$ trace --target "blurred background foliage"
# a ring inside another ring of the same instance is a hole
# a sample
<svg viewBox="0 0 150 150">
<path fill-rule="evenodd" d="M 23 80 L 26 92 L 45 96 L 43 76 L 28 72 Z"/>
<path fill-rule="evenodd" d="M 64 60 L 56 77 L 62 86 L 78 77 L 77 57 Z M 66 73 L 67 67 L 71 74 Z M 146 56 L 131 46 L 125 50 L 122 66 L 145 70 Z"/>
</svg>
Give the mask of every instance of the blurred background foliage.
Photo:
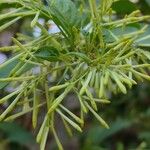
<svg viewBox="0 0 150 150">
<path fill-rule="evenodd" d="M 139 85 L 134 87 L 132 90 L 128 91 L 127 95 L 119 94 L 121 95 L 112 95 L 112 102 L 107 106 L 100 105 L 100 113 L 105 120 L 109 123 L 110 129 L 108 130 L 100 127 L 96 120 L 89 115 L 86 121 L 83 134 L 77 134 L 72 137 L 67 137 L 66 133 L 61 125 L 58 120 L 59 135 L 61 138 L 65 148 L 65 150 L 127 150 L 150 150 L 150 87 L 150 83 L 147 82 L 143 83 L 139 83 Z M 19 119 L 12 123 L 0 123 L 0 150 L 38 150 L 39 148 L 35 141 L 35 133 L 37 132 L 32 130 L 30 115 L 29 114 Z M 117 17 L 121 17 L 131 13 L 131 12 L 135 10 L 140 9 L 143 15 L 150 14 L 150 0 L 119 0 L 113 4 L 112 8 L 116 11 L 118 15 Z M 13 44 L 9 38 L 19 32 L 25 33 L 28 35 L 33 34 L 33 31 L 29 27 L 27 22 L 31 20 L 26 19 L 22 20 L 13 26 L 13 28 L 9 29 L 2 33 L 0 33 L 0 46 L 9 45 Z M 50 150 L 49 149 L 53 150 L 57 149 L 57 148 L 53 139 L 50 135 L 46 150 Z M 87 2 L 87 0 L 73 0 L 78 5 Z M 11 5 L 4 6 L 0 5 L 0 11 L 2 11 L 2 8 L 14 7 L 12 3 Z M 78 107 L 74 104 L 70 104 L 74 109 L 78 114 Z M 4 91 L 0 90 L 0 96 L 4 95 Z M 2 111 L 4 106 L 0 106 L 0 111 Z M 4 54 L 8 56 L 11 54 L 9 52 Z M 70 99 L 72 98 L 70 94 Z"/>
</svg>

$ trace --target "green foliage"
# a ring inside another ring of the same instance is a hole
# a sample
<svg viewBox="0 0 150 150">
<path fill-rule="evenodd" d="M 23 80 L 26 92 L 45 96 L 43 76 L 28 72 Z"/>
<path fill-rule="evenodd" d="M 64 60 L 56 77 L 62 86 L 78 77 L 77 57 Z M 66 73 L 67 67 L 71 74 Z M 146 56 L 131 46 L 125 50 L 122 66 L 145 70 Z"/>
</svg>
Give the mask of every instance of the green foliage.
<svg viewBox="0 0 150 150">
<path fill-rule="evenodd" d="M 18 61 L 18 56 L 16 57 L 11 59 L 6 62 L 8 63 L 5 63 L 4 67 L 2 64 L 0 67 L 0 77 L 3 78 L 8 77 L 12 69 L 18 64 L 19 60 Z M 2 89 L 6 84 L 7 86 L 7 83 L 1 82 L 0 83 L 0 89 Z"/>
<path fill-rule="evenodd" d="M 150 119 L 149 121 L 150 114 L 150 110 L 148 105 L 149 101 L 149 97 L 150 95 L 148 91 L 150 90 L 149 85 L 149 83 L 141 83 L 137 86 L 136 86 L 125 95 L 120 94 L 112 96 L 112 102 L 108 109 L 103 109 L 99 110 L 100 115 L 102 113 L 104 118 L 108 118 L 109 122 L 111 122 L 111 125 L 109 130 L 104 129 L 96 125 L 96 124 L 92 118 L 90 118 L 90 122 L 87 121 L 88 125 L 87 129 L 85 130 L 88 132 L 84 132 L 81 136 L 80 141 L 81 145 L 81 149 L 104 149 L 106 150 L 113 147 L 115 149 L 120 150 L 119 145 L 121 144 L 123 148 L 121 149 L 140 149 L 142 150 L 149 149 L 150 145 L 149 138 L 149 131 Z"/>
<path fill-rule="evenodd" d="M 115 2 L 112 7 L 114 11 L 115 10 L 118 14 L 129 14 L 136 10 L 137 10 L 136 4 L 135 6 L 132 2 L 125 0 L 121 0 L 116 2 Z M 125 7 L 122 7 L 123 6 Z"/>
<path fill-rule="evenodd" d="M 117 120 L 111 124 L 111 126 L 109 130 L 106 130 L 97 126 L 92 126 L 94 127 L 90 129 L 92 130 L 89 130 L 87 134 L 86 133 L 84 139 L 84 143 L 85 141 L 84 146 L 86 146 L 82 149 L 91 149 L 92 147 L 92 145 L 99 145 L 101 142 L 101 144 L 110 137 L 111 137 L 115 134 L 124 129 L 128 128 L 131 124 L 131 123 L 125 120 L 117 119 L 119 120 Z"/>
<path fill-rule="evenodd" d="M 1 132 L 2 132 L 6 135 L 7 139 L 8 140 L 12 142 L 16 142 L 22 144 L 33 143 L 34 141 L 33 142 L 33 138 L 31 134 L 32 133 L 27 132 L 24 128 L 20 127 L 18 124 L 14 123 L 10 123 L 2 122 L 4 123 L 0 123 L 0 128 Z"/>
<path fill-rule="evenodd" d="M 58 61 L 59 57 L 59 51 L 58 50 L 54 48 L 49 46 L 44 46 L 46 47 L 40 47 L 42 48 L 38 49 L 34 56 L 38 58 L 40 58 L 44 60 L 47 60 L 52 62 L 53 61 Z"/>
<path fill-rule="evenodd" d="M 150 65 L 150 52 L 141 48 L 150 46 L 148 42 L 149 38 L 148 32 L 149 28 L 145 22 L 150 19 L 150 16 L 142 16 L 140 11 L 131 8 L 127 15 L 121 19 L 114 19 L 115 11 L 119 13 L 116 6 L 121 4 L 112 0 L 107 1 L 103 0 L 97 3 L 93 0 L 89 0 L 88 6 L 81 4 L 81 8 L 76 7 L 75 3 L 70 0 L 48 0 L 46 6 L 39 0 L 11 0 L 20 8 L 14 8 L 13 12 L 5 13 L 5 11 L 0 15 L 0 19 L 3 23 L 0 27 L 0 31 L 2 31 L 17 21 L 26 17 L 31 18 L 31 28 L 38 27 L 42 32 L 39 38 L 31 37 L 31 41 L 26 35 L 21 42 L 18 37 L 13 39 L 14 45 L 9 47 L 1 47 L 0 51 L 11 51 L 14 56 L 0 66 L 0 87 L 3 88 L 8 84 L 17 89 L 13 92 L 0 99 L 0 104 L 4 104 L 13 98 L 13 100 L 0 116 L 0 121 L 8 121 L 13 120 L 29 112 L 33 112 L 32 117 L 33 128 L 37 127 L 41 106 L 45 109 L 46 113 L 37 136 L 37 141 L 40 145 L 41 150 L 44 150 L 49 131 L 53 133 L 55 139 L 59 149 L 63 149 L 55 128 L 55 123 L 56 113 L 62 119 L 67 131 L 71 132 L 70 126 L 81 132 L 84 124 L 84 115 L 91 112 L 104 128 L 109 128 L 108 125 L 98 113 L 98 103 L 109 103 L 110 93 L 122 93 L 126 94 L 128 89 L 144 79 L 150 80 L 148 73 Z M 72 91 L 80 105 L 80 116 L 78 116 L 67 108 L 64 99 Z M 51 19 L 61 31 L 55 34 L 49 34 L 46 25 L 41 25 L 37 20 L 42 17 L 46 23 Z M 38 74 L 34 73 L 35 66 L 39 66 L 40 70 Z M 116 125 L 114 130 L 106 131 L 108 135 L 116 131 Z M 4 5 L 9 1 L 3 1 Z M 125 128 L 123 124 L 120 128 Z"/>
</svg>

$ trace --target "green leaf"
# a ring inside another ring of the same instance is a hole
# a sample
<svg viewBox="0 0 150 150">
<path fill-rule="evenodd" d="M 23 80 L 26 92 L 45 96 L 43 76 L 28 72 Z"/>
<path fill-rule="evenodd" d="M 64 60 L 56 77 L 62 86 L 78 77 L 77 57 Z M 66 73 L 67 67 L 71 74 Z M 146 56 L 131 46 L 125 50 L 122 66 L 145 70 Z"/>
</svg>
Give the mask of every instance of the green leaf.
<svg viewBox="0 0 150 150">
<path fill-rule="evenodd" d="M 90 57 L 89 59 L 88 56 L 86 54 L 78 52 L 70 52 L 68 53 L 67 54 L 67 55 L 76 56 L 78 58 L 80 58 L 84 60 L 85 62 L 90 63 L 91 61 Z"/>
<path fill-rule="evenodd" d="M 142 132 L 139 134 L 139 138 L 143 140 L 143 139 L 148 141 L 150 138 L 150 132 L 148 131 L 144 132 Z"/>
<path fill-rule="evenodd" d="M 16 142 L 22 144 L 26 144 L 35 142 L 34 141 L 34 139 L 32 135 L 23 128 L 18 125 L 19 124 L 14 123 L 2 122 L 4 123 L 0 123 L 0 127 L 1 133 L 2 131 L 5 135 L 6 134 L 8 140 L 12 142 Z"/>
<path fill-rule="evenodd" d="M 87 137 L 89 137 L 89 139 L 93 144 L 97 143 L 101 143 L 102 142 L 113 135 L 122 130 L 129 127 L 131 124 L 131 123 L 125 120 L 119 119 L 116 120 L 116 121 L 112 123 L 109 129 L 109 130 L 102 128 L 101 128 L 98 126 L 95 127 L 90 130 L 89 131 Z"/>
<path fill-rule="evenodd" d="M 53 61 L 57 61 L 59 58 L 59 53 L 57 49 L 53 47 L 49 46 L 46 46 L 42 47 L 39 49 L 38 50 L 34 55 L 36 57 L 44 60 Z"/>
<path fill-rule="evenodd" d="M 35 66 L 35 65 L 28 63 L 26 63 L 20 60 L 20 58 L 22 54 L 23 53 L 19 54 L 15 56 L 14 56 L 2 64 L 0 66 L 0 78 L 5 78 L 9 77 L 10 74 L 13 69 L 20 63 L 19 67 L 20 66 L 19 70 L 22 66 L 23 68 L 19 73 L 19 75 L 24 73 L 26 72 Z M 0 82 L 0 89 L 4 88 L 9 82 Z"/>
<path fill-rule="evenodd" d="M 125 34 L 129 34 L 137 31 L 141 29 L 141 25 L 138 23 L 135 23 L 127 25 L 124 27 L 119 27 L 111 29 L 103 29 L 104 34 L 104 38 L 106 42 L 114 42 L 119 39 L 123 37 Z"/>
<path fill-rule="evenodd" d="M 80 14 L 77 9 L 74 3 L 70 0 L 48 0 L 49 8 L 50 13 L 52 16 L 53 21 L 59 26 L 61 26 L 63 29 L 64 30 L 69 34 L 73 27 L 80 28 L 81 24 L 81 18 Z"/>
<path fill-rule="evenodd" d="M 145 32 L 141 35 L 140 36 L 136 41 L 136 44 L 143 47 L 150 47 L 150 27 L 149 25 Z"/>
<path fill-rule="evenodd" d="M 20 4 L 15 1 L 11 0 L 12 1 L 8 0 L 10 1 L 6 0 L 1 0 L 0 3 L 0 11 L 4 9 L 12 8 L 16 8 L 22 6 Z"/>
<path fill-rule="evenodd" d="M 104 29 L 104 35 L 105 41 L 109 42 L 113 42 L 117 40 L 118 39 L 123 38 L 121 37 L 128 35 L 126 34 L 131 34 L 137 32 L 141 29 L 142 29 L 143 25 L 144 24 L 135 23 L 133 24 L 128 25 L 123 28 L 122 27 L 118 27 L 113 29 Z M 138 35 L 136 41 L 135 39 L 135 44 L 138 46 L 146 47 L 150 47 L 150 26 L 148 26 L 148 27 L 145 31 L 144 33 Z"/>
<path fill-rule="evenodd" d="M 129 14 L 134 11 L 138 9 L 137 8 L 136 5 L 128 0 L 120 0 L 118 1 L 113 3 L 112 8 L 114 10 L 119 14 Z"/>
<path fill-rule="evenodd" d="M 20 55 L 15 56 L 17 57 L 13 57 L 6 62 L 5 61 L 5 66 L 4 64 L 0 65 L 0 78 L 3 78 L 8 77 L 12 69 L 18 64 L 19 60 L 18 57 L 19 59 Z M 4 88 L 8 83 L 4 82 L 0 82 L 0 89 Z"/>
<path fill-rule="evenodd" d="M 145 0 L 148 5 L 150 6 L 150 1 L 149 0 Z"/>
<path fill-rule="evenodd" d="M 18 17 L 0 26 L 0 32 L 7 28 L 16 22 L 20 19 L 22 18 L 20 17 Z"/>
</svg>

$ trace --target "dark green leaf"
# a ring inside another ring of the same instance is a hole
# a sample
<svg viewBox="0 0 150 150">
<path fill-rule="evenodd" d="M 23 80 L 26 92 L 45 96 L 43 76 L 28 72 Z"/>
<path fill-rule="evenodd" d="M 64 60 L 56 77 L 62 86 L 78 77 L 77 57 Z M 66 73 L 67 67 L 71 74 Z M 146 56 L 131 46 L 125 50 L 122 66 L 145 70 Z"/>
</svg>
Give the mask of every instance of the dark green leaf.
<svg viewBox="0 0 150 150">
<path fill-rule="evenodd" d="M 8 77 L 12 69 L 17 65 L 19 61 L 18 57 L 15 59 L 11 58 L 14 60 L 10 61 L 12 59 L 7 60 L 11 62 L 7 63 L 8 64 L 3 67 L 0 66 L 0 78 L 3 78 Z M 0 82 L 0 89 L 4 88 L 8 83 L 4 82 Z"/>
<path fill-rule="evenodd" d="M 39 49 L 38 50 L 34 55 L 36 56 L 34 57 L 40 58 L 44 60 L 53 61 L 57 61 L 59 58 L 59 54 L 58 50 L 53 47 L 49 46 L 46 46 L 42 47 Z"/>
<path fill-rule="evenodd" d="M 90 58 L 87 57 L 84 53 L 76 52 L 70 52 L 66 54 L 68 55 L 77 56 L 75 57 L 80 58 L 84 60 L 85 62 L 90 63 L 91 62 Z"/>
<path fill-rule="evenodd" d="M 112 29 L 105 29 L 104 32 L 104 37 L 107 43 L 108 42 L 113 42 L 115 41 L 115 37 L 114 39 L 113 35 L 117 37 L 119 39 L 125 35 L 126 34 L 130 34 L 134 32 L 138 32 L 141 28 L 142 30 L 143 25 L 141 24 L 137 24 L 138 23 L 134 24 L 128 25 L 127 26 L 123 28 L 121 27 L 116 28 L 111 30 Z M 150 47 L 150 25 L 143 34 L 139 34 L 135 42 L 137 46 L 148 47 Z"/>
<path fill-rule="evenodd" d="M 6 1 L 2 1 L 2 3 L 0 0 L 0 11 L 4 9 L 13 8 L 17 8 L 21 6 L 21 5 L 14 1 L 8 1 L 10 2 Z"/>
<path fill-rule="evenodd" d="M 51 13 L 53 21 L 57 24 L 57 25 L 62 27 L 64 31 L 66 31 L 69 35 L 69 33 L 73 31 L 72 30 L 73 27 L 80 28 L 81 24 L 81 16 L 76 7 L 74 3 L 70 0 L 48 0 L 50 15 Z"/>
<path fill-rule="evenodd" d="M 124 120 L 119 119 L 117 120 L 115 121 L 117 122 L 112 123 L 109 130 L 98 127 L 93 128 L 89 131 L 88 136 L 89 137 L 91 142 L 94 144 L 94 143 L 98 143 L 102 142 L 106 139 L 120 131 L 130 126 L 132 124 L 130 123 L 129 122 Z"/>
<path fill-rule="evenodd" d="M 26 62 L 21 62 L 20 56 L 21 55 L 16 55 L 16 56 L 11 58 L 4 63 L 4 64 L 0 65 L 0 78 L 4 78 L 9 77 L 10 74 L 12 70 L 16 67 L 19 62 L 20 62 L 22 63 L 19 64 L 21 65 L 19 65 L 20 67 L 18 68 L 21 68 L 25 63 Z M 27 62 L 24 68 L 20 73 L 21 74 L 25 73 L 26 72 L 35 66 L 35 65 L 28 63 Z M 8 83 L 9 82 L 0 82 L 0 89 L 4 88 Z M 7 65 L 4 65 L 5 63 Z"/>
<path fill-rule="evenodd" d="M 138 9 L 137 8 L 136 5 L 128 0 L 120 0 L 114 3 L 113 3 L 112 7 L 114 11 L 115 10 L 118 14 L 129 14 L 134 11 Z"/>
<path fill-rule="evenodd" d="M 0 128 L 1 132 L 3 132 L 6 136 L 8 140 L 12 142 L 16 142 L 22 144 L 24 144 L 33 143 L 34 141 L 32 134 L 31 134 L 23 128 L 17 124 L 16 123 L 2 122 L 4 123 L 0 123 Z"/>
<path fill-rule="evenodd" d="M 150 1 L 149 0 L 145 0 L 148 5 L 150 6 Z"/>
<path fill-rule="evenodd" d="M 139 36 L 139 39 L 138 37 L 136 44 L 137 42 L 137 45 L 145 47 L 150 47 L 150 25 L 143 34 Z"/>
</svg>

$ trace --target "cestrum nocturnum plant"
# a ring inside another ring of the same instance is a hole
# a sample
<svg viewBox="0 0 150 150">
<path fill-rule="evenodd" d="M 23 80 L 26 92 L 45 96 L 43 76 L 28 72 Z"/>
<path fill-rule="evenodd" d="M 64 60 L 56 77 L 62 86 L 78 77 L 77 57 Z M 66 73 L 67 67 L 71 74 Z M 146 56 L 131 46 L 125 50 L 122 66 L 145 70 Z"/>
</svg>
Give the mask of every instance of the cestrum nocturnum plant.
<svg viewBox="0 0 150 150">
<path fill-rule="evenodd" d="M 149 47 L 150 44 L 145 41 L 150 37 L 144 32 L 149 28 L 147 24 L 150 19 L 150 16 L 142 16 L 139 10 L 135 11 L 121 19 L 117 19 L 115 12 L 111 6 L 117 0 L 102 0 L 96 3 L 96 0 L 90 0 L 86 3 L 80 0 L 80 5 L 77 6 L 76 3 L 70 0 L 48 0 L 44 3 L 40 0 L 0 0 L 1 9 L 6 4 L 11 7 L 8 12 L 1 10 L 0 19 L 0 32 L 1 32 L 19 20 L 29 18 L 31 21 L 31 28 L 38 28 L 42 31 L 39 37 L 25 35 L 20 33 L 16 38 L 12 38 L 14 45 L 0 48 L 0 52 L 12 52 L 12 57 L 8 60 L 0 65 L 0 88 L 3 89 L 7 86 L 12 86 L 15 90 L 0 99 L 0 105 L 7 104 L 7 108 L 0 114 L 0 121 L 11 121 L 29 112 L 32 112 L 32 123 L 34 128 L 37 128 L 38 118 L 40 114 L 40 109 L 44 108 L 46 112 L 37 136 L 37 142 L 40 143 L 40 149 L 44 150 L 47 138 L 49 132 L 52 132 L 54 136 L 59 149 L 62 150 L 63 148 L 56 132 L 55 123 L 55 119 L 56 113 L 61 118 L 64 125 L 69 133 L 71 132 L 71 127 L 81 132 L 84 125 L 84 116 L 91 112 L 101 124 L 103 127 L 110 128 L 97 112 L 99 103 L 110 103 L 111 93 L 117 93 L 121 92 L 126 94 L 128 90 L 139 81 L 143 81 L 143 79 L 150 80 L 148 73 L 150 65 L 150 52 L 145 50 L 143 47 Z M 80 107 L 80 115 L 75 115 L 70 108 L 65 107 L 65 97 L 71 92 L 75 95 Z M 49 33 L 47 24 L 50 20 L 54 22 L 60 30 L 56 33 Z M 39 18 L 43 18 L 45 22 L 44 26 L 38 22 Z M 36 73 L 34 71 L 38 67 L 40 72 Z"/>
</svg>

